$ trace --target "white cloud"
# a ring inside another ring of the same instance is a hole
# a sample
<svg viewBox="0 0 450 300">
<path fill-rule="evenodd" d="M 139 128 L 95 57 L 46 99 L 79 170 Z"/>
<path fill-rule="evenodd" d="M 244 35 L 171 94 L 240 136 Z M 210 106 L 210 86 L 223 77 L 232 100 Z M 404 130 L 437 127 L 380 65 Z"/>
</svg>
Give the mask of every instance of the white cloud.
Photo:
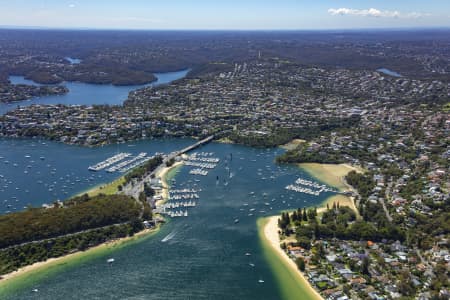
<svg viewBox="0 0 450 300">
<path fill-rule="evenodd" d="M 404 14 L 397 11 L 383 10 L 379 10 L 374 8 L 364 9 L 338 8 L 328 8 L 328 13 L 332 15 L 342 15 L 340 16 L 349 15 L 353 16 L 372 17 L 379 18 L 383 17 L 390 18 L 418 18 L 426 16 L 430 16 L 430 14 L 419 13 L 417 12 L 412 12 Z"/>
</svg>

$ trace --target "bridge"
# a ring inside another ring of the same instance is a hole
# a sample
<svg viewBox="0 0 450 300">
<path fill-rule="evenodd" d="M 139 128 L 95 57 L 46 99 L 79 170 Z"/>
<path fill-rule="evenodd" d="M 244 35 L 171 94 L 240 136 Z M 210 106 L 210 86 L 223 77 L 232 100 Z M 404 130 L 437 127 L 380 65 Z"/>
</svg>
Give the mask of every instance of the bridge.
<svg viewBox="0 0 450 300">
<path fill-rule="evenodd" d="M 208 137 L 199 141 L 196 143 L 183 149 L 179 151 L 176 151 L 171 154 L 173 158 L 186 153 L 199 147 L 207 143 L 208 143 L 214 139 L 214 135 L 212 135 Z"/>
<path fill-rule="evenodd" d="M 163 161 L 154 171 L 147 175 L 141 180 L 135 184 L 131 183 L 127 186 L 123 187 L 123 193 L 127 195 L 132 196 L 136 199 L 138 199 L 139 195 L 144 189 L 144 184 L 147 180 L 147 182 L 165 167 L 166 167 L 167 163 L 173 159 L 179 156 L 195 149 L 203 145 L 208 143 L 213 140 L 215 136 L 212 135 L 199 141 L 194 144 L 184 148 L 178 151 L 175 151 L 163 157 Z"/>
</svg>

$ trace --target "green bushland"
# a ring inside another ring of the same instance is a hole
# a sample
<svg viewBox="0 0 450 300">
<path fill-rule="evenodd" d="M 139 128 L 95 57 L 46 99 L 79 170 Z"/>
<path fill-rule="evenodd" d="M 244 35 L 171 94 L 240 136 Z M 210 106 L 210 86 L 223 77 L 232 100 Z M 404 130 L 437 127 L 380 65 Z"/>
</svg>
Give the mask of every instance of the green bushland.
<svg viewBox="0 0 450 300">
<path fill-rule="evenodd" d="M 130 182 L 135 179 L 140 179 L 144 177 L 145 175 L 150 173 L 156 169 L 163 162 L 163 158 L 161 156 L 157 156 L 157 157 L 151 159 L 145 163 L 141 166 L 135 168 L 124 176 L 125 180 L 124 184 L 128 184 Z"/>
<path fill-rule="evenodd" d="M 128 222 L 139 217 L 139 214 L 142 208 L 134 199 L 123 195 L 100 195 L 90 198 L 86 195 L 74 198 L 65 202 L 61 205 L 55 204 L 53 208 L 30 208 L 24 211 L 0 216 L 0 249 L 19 244 L 42 239 L 46 239 L 90 229 L 121 223 Z"/>
<path fill-rule="evenodd" d="M 360 117 L 351 117 L 347 118 L 332 118 L 325 120 L 320 120 L 318 126 L 308 126 L 296 128 L 273 128 L 270 134 L 264 135 L 256 133 L 252 133 L 243 135 L 239 131 L 231 133 L 228 137 L 231 140 L 236 143 L 254 147 L 274 147 L 285 144 L 295 139 L 302 139 L 309 140 L 322 135 L 326 132 L 328 132 L 344 128 L 351 128 L 357 125 L 360 121 Z"/>
<path fill-rule="evenodd" d="M 52 258 L 63 256 L 78 251 L 83 251 L 91 247 L 101 244 L 110 240 L 131 236 L 135 233 L 143 229 L 142 222 L 138 220 L 128 224 L 114 225 L 72 235 L 64 236 L 53 239 L 19 245 L 0 250 L 0 275 L 9 273 L 18 270 L 19 268 Z"/>
<path fill-rule="evenodd" d="M 342 154 L 338 152 L 333 153 L 329 152 L 308 151 L 308 144 L 302 144 L 295 149 L 288 151 L 281 155 L 276 158 L 277 163 L 320 163 L 339 164 L 345 162 L 342 158 Z"/>
<path fill-rule="evenodd" d="M 133 235 L 143 229 L 143 224 L 140 216 L 142 209 L 147 219 L 151 219 L 151 210 L 146 202 L 144 206 L 131 197 L 120 195 L 106 195 L 102 194 L 92 197 L 85 195 L 72 198 L 62 203 L 55 203 L 52 208 L 30 208 L 24 211 L 0 216 L 0 275 L 12 272 L 24 266 L 49 259 L 62 256 L 77 251 L 82 251 L 110 240 Z"/>
</svg>

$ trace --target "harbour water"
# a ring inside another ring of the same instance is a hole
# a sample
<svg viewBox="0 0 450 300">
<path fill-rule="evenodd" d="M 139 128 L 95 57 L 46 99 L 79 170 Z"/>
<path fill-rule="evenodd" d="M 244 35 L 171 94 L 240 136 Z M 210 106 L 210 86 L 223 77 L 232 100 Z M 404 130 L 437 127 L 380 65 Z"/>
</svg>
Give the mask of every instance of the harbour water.
<svg viewBox="0 0 450 300">
<path fill-rule="evenodd" d="M 317 196 L 286 190 L 285 187 L 299 178 L 314 180 L 295 166 L 275 165 L 274 158 L 284 150 L 278 149 L 257 149 L 236 145 L 211 143 L 198 150 L 213 153 L 220 161 L 216 168 L 209 170 L 208 176 L 197 176 L 188 174 L 192 167 L 182 166 L 171 183 L 174 189 L 193 188 L 200 190 L 196 207 L 189 209 L 189 216 L 173 219 L 156 234 L 125 246 L 77 262 L 58 265 L 43 276 L 31 276 L 7 294 L 0 293 L 1 299 L 206 299 L 283 299 L 276 276 L 266 260 L 258 236 L 256 222 L 259 217 L 273 215 L 287 209 L 317 205 L 332 193 L 326 192 Z M 19 150 L 7 160 L 23 160 L 27 152 L 33 158 L 45 154 L 52 166 L 61 171 L 55 178 L 72 172 L 81 178 L 82 174 L 88 178 L 87 166 L 115 154 L 117 146 L 89 149 L 48 142 L 44 144 L 28 140 L 22 141 L 2 140 L 0 145 L 4 150 L 11 142 Z M 186 140 L 154 140 L 136 143 L 135 147 L 119 145 L 121 152 L 139 152 L 166 151 L 180 147 L 192 141 Z M 35 205 L 52 200 L 51 196 L 39 186 L 23 178 L 23 172 L 11 176 L 21 189 L 28 188 L 33 197 L 27 197 Z M 78 191 L 96 183 L 83 181 Z M 42 180 L 53 181 L 53 176 L 46 173 Z M 102 181 L 111 178 L 105 171 Z M 108 265 L 107 258 L 114 258 L 114 263 Z M 1 172 L 8 174 L 14 170 L 8 165 L 8 172 Z M 45 167 L 47 159 L 41 163 Z M 23 161 L 21 165 L 30 163 Z"/>
<path fill-rule="evenodd" d="M 385 74 L 388 75 L 395 77 L 400 77 L 398 78 L 402 77 L 402 75 L 394 71 L 390 70 L 386 68 L 379 68 L 381 69 L 377 69 L 377 71 Z"/>
<path fill-rule="evenodd" d="M 122 175 L 121 173 L 95 172 L 89 171 L 87 167 L 121 152 L 127 152 L 137 155 L 141 152 L 146 152 L 150 155 L 160 152 L 171 152 L 192 144 L 192 139 L 162 139 L 132 142 L 124 144 L 111 145 L 98 148 L 91 148 L 75 146 L 35 139 L 0 139 L 0 214 L 10 211 L 12 212 L 24 209 L 24 207 L 30 205 L 38 207 L 45 203 L 51 203 L 56 200 L 62 200 L 100 184 L 107 183 Z"/>
<path fill-rule="evenodd" d="M 79 64 L 81 63 L 81 59 L 75 58 L 68 57 L 64 58 L 68 61 L 69 61 L 70 64 Z"/>
<path fill-rule="evenodd" d="M 190 207 L 188 216 L 171 219 L 158 233 L 120 247 L 94 254 L 90 254 L 79 260 L 62 263 L 37 274 L 33 274 L 17 281 L 2 290 L 0 285 L 0 299 L 203 299 L 284 299 L 279 283 L 281 277 L 285 281 L 288 276 L 282 276 L 283 268 L 272 269 L 267 260 L 267 252 L 261 244 L 258 236 L 256 223 L 259 217 L 277 214 L 281 211 L 301 207 L 317 205 L 332 193 L 326 191 L 318 196 L 287 190 L 286 187 L 300 178 L 314 180 L 295 166 L 281 166 L 274 163 L 274 158 L 284 150 L 278 149 L 258 149 L 235 145 L 212 143 L 197 150 L 207 152 L 220 159 L 219 163 L 204 176 L 190 174 L 194 167 L 183 166 L 172 184 L 174 189 L 188 188 L 198 190 L 195 207 Z M 142 152 L 152 155 L 156 152 L 169 152 L 183 148 L 193 143 L 191 139 L 161 139 L 140 141 L 97 148 L 87 148 L 36 139 L 0 139 L 0 214 L 23 209 L 28 205 L 36 207 L 77 194 L 97 185 L 110 182 L 122 173 L 94 172 L 88 171 L 88 167 L 121 152 L 131 153 L 135 156 Z M 34 103 L 97 104 L 121 104 L 130 91 L 140 87 L 117 87 L 109 85 L 92 85 L 72 82 L 67 84 L 70 93 L 63 96 L 44 97 L 10 105 L 0 104 L 0 113 L 4 113 L 18 105 L 29 105 Z M 158 74 L 158 84 L 167 83 L 186 76 L 185 72 Z M 10 77 L 14 83 L 31 83 L 20 77 Z M 114 258 L 114 263 L 106 263 L 109 258 Z M 300 294 L 297 299 L 305 299 Z"/>
<path fill-rule="evenodd" d="M 64 95 L 48 96 L 10 103 L 0 103 L 0 114 L 3 114 L 20 106 L 28 106 L 34 104 L 56 104 L 79 105 L 91 105 L 95 104 L 100 105 L 105 104 L 116 105 L 120 105 L 127 99 L 129 92 L 147 86 L 156 86 L 170 83 L 171 82 L 185 77 L 189 70 L 183 70 L 183 71 L 163 73 L 157 73 L 153 74 L 157 77 L 157 81 L 146 85 L 122 86 L 91 84 L 76 82 L 65 82 L 62 84 L 69 89 L 69 93 Z M 40 85 L 33 81 L 25 79 L 23 76 L 10 76 L 9 78 L 12 84 L 17 84 Z"/>
</svg>

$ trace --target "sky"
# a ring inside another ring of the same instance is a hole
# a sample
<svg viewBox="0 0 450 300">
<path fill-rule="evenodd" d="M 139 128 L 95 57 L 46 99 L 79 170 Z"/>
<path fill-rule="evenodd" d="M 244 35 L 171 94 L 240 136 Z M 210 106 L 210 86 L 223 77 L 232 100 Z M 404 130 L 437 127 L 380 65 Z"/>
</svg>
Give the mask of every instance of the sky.
<svg viewBox="0 0 450 300">
<path fill-rule="evenodd" d="M 0 26 L 7 27 L 89 28 L 96 29 L 131 29 L 164 30 L 306 30 L 337 29 L 391 28 L 413 28 L 450 27 L 450 0 L 224 0 L 220 1 L 212 0 L 91 0 L 0 0 Z"/>
</svg>

